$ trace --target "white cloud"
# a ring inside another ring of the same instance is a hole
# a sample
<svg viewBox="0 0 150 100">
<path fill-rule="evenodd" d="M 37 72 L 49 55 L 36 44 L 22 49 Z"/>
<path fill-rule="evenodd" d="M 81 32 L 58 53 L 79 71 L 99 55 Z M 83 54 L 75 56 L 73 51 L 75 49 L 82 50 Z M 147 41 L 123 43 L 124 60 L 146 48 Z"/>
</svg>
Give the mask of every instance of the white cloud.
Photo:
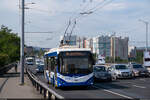
<svg viewBox="0 0 150 100">
<path fill-rule="evenodd" d="M 12 11 L 17 11 L 19 7 L 19 0 L 1 0 L 0 7 L 1 9 L 5 10 L 9 11 L 7 10 Z"/>
<path fill-rule="evenodd" d="M 126 34 L 131 37 L 133 38 L 131 39 L 138 40 L 146 39 L 145 38 L 141 33 L 145 31 L 146 30 L 137 27 L 143 27 L 145 26 L 141 23 L 137 23 L 139 18 L 144 19 L 150 21 L 150 17 L 149 4 L 146 0 L 141 1 L 139 0 L 135 0 L 135 2 L 130 0 L 112 0 L 114 1 L 105 6 L 101 9 L 99 9 L 91 15 L 84 17 L 78 22 L 73 34 L 88 36 L 93 36 L 97 35 L 101 32 L 111 32 L 111 30 L 113 30 L 119 33 L 120 31 L 121 35 L 124 35 L 123 31 L 133 30 L 130 34 Z M 31 40 L 30 45 L 34 45 L 46 47 L 55 47 L 57 43 L 58 45 L 59 36 L 63 34 L 64 30 L 66 27 L 69 19 L 68 18 L 73 15 L 74 17 L 80 13 L 83 9 L 85 6 L 85 11 L 96 6 L 99 3 L 103 1 L 104 0 L 94 0 L 90 3 L 87 2 L 88 0 L 84 3 L 83 4 L 83 0 L 24 0 L 27 2 L 25 3 L 34 2 L 37 4 L 33 5 L 29 5 L 27 6 L 34 9 L 28 10 L 26 10 L 26 21 L 31 21 L 31 23 L 27 25 L 26 26 L 26 31 L 55 31 L 59 30 L 61 31 L 57 32 L 57 37 L 56 34 L 52 35 L 47 35 L 48 38 L 53 37 L 53 39 L 47 41 L 43 38 L 42 38 L 42 34 L 35 34 L 31 36 L 29 35 L 30 38 L 28 38 L 27 42 Z M 19 0 L 1 0 L 0 5 L 0 11 L 3 17 L 0 16 L 0 24 L 4 24 L 10 26 L 15 26 L 9 28 L 15 28 L 12 30 L 18 30 L 18 27 L 16 21 L 19 19 L 16 16 L 18 12 L 18 8 Z M 9 19 L 10 15 L 13 20 Z M 39 41 L 43 41 L 41 40 L 45 41 L 40 43 Z M 41 38 L 36 38 L 36 36 Z M 45 43 L 49 42 L 49 44 Z"/>
<path fill-rule="evenodd" d="M 117 10 L 121 10 L 127 8 L 127 4 L 125 3 L 121 3 L 123 2 L 118 3 L 114 2 L 116 3 L 111 3 L 107 5 L 103 8 L 103 10 L 108 11 Z"/>
</svg>

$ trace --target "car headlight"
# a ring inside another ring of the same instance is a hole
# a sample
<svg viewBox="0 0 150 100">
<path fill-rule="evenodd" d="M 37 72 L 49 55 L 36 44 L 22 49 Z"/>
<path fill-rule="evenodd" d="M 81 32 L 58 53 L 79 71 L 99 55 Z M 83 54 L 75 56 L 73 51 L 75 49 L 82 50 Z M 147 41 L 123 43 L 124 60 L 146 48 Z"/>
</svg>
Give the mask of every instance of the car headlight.
<svg viewBox="0 0 150 100">
<path fill-rule="evenodd" d="M 100 76 L 96 73 L 93 75 L 96 77 Z"/>
<path fill-rule="evenodd" d="M 137 70 L 132 71 L 136 74 L 140 72 Z"/>
<path fill-rule="evenodd" d="M 121 74 L 121 72 L 120 71 L 116 71 L 116 74 Z"/>
</svg>

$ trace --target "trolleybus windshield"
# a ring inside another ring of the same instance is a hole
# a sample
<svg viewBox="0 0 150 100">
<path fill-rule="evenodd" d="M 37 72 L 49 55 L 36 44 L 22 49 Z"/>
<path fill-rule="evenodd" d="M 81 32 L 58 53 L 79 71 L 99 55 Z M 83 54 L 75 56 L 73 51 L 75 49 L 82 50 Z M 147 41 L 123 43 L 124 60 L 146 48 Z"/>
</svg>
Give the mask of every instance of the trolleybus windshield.
<svg viewBox="0 0 150 100">
<path fill-rule="evenodd" d="M 62 54 L 60 68 L 60 73 L 65 74 L 87 74 L 92 72 L 92 61 L 91 57 L 92 57 L 89 52 L 63 52 Z"/>
</svg>

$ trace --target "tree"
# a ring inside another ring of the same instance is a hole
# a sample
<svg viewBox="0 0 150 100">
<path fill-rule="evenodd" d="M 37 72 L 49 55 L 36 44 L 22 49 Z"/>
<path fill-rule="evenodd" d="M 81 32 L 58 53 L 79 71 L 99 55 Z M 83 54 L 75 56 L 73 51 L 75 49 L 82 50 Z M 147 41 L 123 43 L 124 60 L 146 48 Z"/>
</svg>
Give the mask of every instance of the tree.
<svg viewBox="0 0 150 100">
<path fill-rule="evenodd" d="M 143 62 L 143 50 L 142 52 L 138 51 L 137 50 L 135 62 L 140 63 L 142 64 Z"/>
<path fill-rule="evenodd" d="M 20 39 L 16 34 L 11 32 L 13 30 L 9 29 L 7 29 L 9 28 L 2 25 L 0 29 L 0 67 L 1 67 L 9 63 L 14 62 L 18 60 L 19 60 L 20 56 Z"/>
</svg>

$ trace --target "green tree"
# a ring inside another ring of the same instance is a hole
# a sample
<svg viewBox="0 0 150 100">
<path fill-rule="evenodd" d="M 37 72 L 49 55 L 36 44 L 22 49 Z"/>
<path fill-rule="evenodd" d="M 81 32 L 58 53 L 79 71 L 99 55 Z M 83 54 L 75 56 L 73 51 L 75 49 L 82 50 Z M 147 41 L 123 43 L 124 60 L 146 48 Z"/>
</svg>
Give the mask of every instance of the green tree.
<svg viewBox="0 0 150 100">
<path fill-rule="evenodd" d="M 20 39 L 14 32 L 13 34 L 11 29 L 7 29 L 9 28 L 2 25 L 0 29 L 0 67 L 1 67 L 9 63 L 14 62 L 14 61 L 19 60 L 20 54 Z"/>
<path fill-rule="evenodd" d="M 44 52 L 41 48 L 38 53 L 38 55 L 40 58 L 44 56 Z"/>
<path fill-rule="evenodd" d="M 137 51 L 136 53 L 136 57 L 135 62 L 140 63 L 142 64 L 143 62 L 143 52 Z"/>
</svg>

